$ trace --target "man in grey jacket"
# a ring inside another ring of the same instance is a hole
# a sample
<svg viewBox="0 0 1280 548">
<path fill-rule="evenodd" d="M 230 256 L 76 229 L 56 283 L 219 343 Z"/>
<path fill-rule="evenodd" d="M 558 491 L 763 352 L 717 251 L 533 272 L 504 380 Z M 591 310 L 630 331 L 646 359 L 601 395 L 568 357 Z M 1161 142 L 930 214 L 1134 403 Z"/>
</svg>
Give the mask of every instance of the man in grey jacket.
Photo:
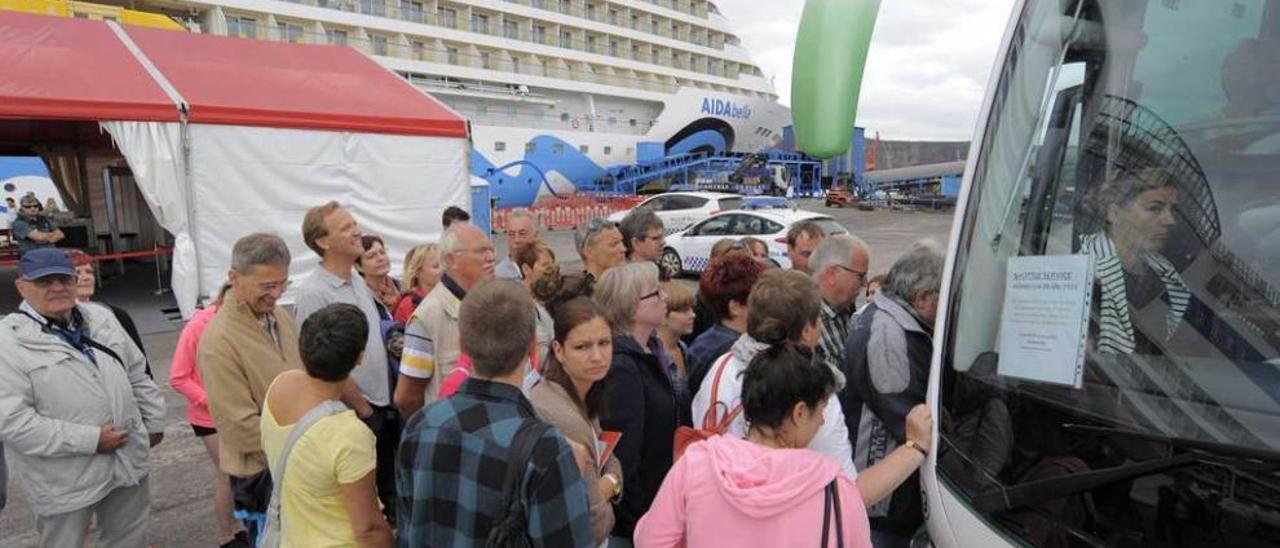
<svg viewBox="0 0 1280 548">
<path fill-rule="evenodd" d="M 905 419 L 912 409 L 925 401 L 933 345 L 932 336 L 941 285 L 943 257 L 934 243 L 926 241 L 916 244 L 892 266 L 879 296 L 855 320 L 845 347 L 844 372 L 848 383 L 838 393 L 854 451 L 854 464 L 864 471 L 884 459 L 899 446 L 907 445 Z M 872 534 L 872 543 L 877 548 L 906 547 L 910 542 L 910 537 L 924 520 L 918 477 L 914 474 L 887 498 L 867 508 Z"/>
<path fill-rule="evenodd" d="M 150 501 L 148 481 L 150 448 L 163 439 L 164 407 L 161 392 L 146 373 L 146 359 L 108 309 L 91 303 L 75 303 L 75 268 L 60 248 L 34 249 L 22 257 L 16 286 L 23 299 L 18 312 L 0 319 L 0 441 L 6 446 L 17 476 L 30 496 L 42 547 L 83 546 L 93 517 L 101 534 L 96 545 L 102 547 L 145 547 Z"/>
</svg>

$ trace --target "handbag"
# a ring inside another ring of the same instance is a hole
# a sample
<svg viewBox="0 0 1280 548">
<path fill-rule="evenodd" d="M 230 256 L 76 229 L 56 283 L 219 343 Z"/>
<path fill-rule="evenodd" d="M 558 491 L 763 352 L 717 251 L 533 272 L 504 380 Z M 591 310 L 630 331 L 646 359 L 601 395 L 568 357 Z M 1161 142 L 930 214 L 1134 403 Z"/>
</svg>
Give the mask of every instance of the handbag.
<svg viewBox="0 0 1280 548">
<path fill-rule="evenodd" d="M 539 420 L 534 419 L 525 421 L 517 431 L 508 450 L 508 457 L 501 510 L 503 513 L 495 516 L 494 525 L 490 530 L 485 543 L 486 548 L 523 548 L 532 546 L 527 533 L 527 517 L 521 492 L 526 466 L 530 461 L 534 449 L 543 435 L 552 426 Z"/>
<path fill-rule="evenodd" d="M 720 421 L 716 420 L 717 409 L 722 406 L 728 407 L 718 400 L 718 387 L 725 368 L 728 362 L 732 360 L 734 354 L 730 352 L 720 358 L 716 365 L 716 369 L 711 392 L 711 405 L 704 417 L 702 428 L 698 429 L 686 426 L 679 426 L 674 433 L 673 450 L 673 462 L 678 461 L 688 447 L 695 443 L 724 433 L 742 411 L 741 403 L 735 405 Z"/>
<path fill-rule="evenodd" d="M 286 465 L 293 447 L 309 428 L 325 417 L 346 411 L 348 407 L 339 401 L 327 400 L 318 404 L 301 417 L 288 436 L 276 461 L 276 465 L 272 475 L 276 478 L 266 513 L 267 519 L 259 540 L 258 548 L 278 548 L 281 543 L 281 495 L 285 478 Z"/>
<path fill-rule="evenodd" d="M 825 488 L 825 497 L 821 548 L 827 548 L 831 523 L 831 516 L 834 509 L 836 536 L 836 544 L 838 548 L 844 548 L 843 541 L 844 537 L 841 506 L 837 482 L 837 479 L 833 479 Z"/>
</svg>

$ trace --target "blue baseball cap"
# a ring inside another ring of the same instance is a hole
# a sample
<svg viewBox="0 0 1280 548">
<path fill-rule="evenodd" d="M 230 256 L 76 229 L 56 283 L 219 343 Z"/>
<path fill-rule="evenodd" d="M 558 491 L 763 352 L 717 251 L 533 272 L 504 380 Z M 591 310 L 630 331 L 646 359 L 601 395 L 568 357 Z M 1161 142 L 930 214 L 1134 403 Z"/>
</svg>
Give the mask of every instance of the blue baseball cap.
<svg viewBox="0 0 1280 548">
<path fill-rule="evenodd" d="M 19 271 L 21 279 L 29 281 L 52 275 L 59 275 L 76 276 L 76 271 L 74 265 L 63 249 L 54 248 L 37 248 L 29 251 L 22 255 L 19 264 Z"/>
</svg>

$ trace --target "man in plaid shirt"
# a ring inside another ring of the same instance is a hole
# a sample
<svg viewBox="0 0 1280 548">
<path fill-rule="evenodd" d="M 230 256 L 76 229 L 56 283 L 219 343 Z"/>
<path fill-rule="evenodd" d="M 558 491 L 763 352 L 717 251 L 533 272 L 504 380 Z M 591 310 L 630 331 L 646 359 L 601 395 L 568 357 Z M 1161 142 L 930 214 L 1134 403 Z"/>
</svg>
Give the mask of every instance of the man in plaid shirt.
<svg viewBox="0 0 1280 548">
<path fill-rule="evenodd" d="M 493 525 L 505 515 L 502 498 L 510 447 L 517 431 L 528 421 L 538 421 L 532 406 L 520 391 L 526 361 L 535 347 L 534 303 L 518 284 L 507 280 L 481 283 L 464 297 L 459 314 L 462 349 L 472 360 L 473 374 L 453 397 L 430 404 L 410 419 L 402 435 L 397 476 L 400 515 L 397 523 L 399 546 L 462 546 L 483 545 Z M 522 489 L 528 536 L 533 546 L 584 547 L 593 545 L 587 492 L 573 449 L 557 430 L 549 428 L 539 439 L 525 465 Z"/>
</svg>

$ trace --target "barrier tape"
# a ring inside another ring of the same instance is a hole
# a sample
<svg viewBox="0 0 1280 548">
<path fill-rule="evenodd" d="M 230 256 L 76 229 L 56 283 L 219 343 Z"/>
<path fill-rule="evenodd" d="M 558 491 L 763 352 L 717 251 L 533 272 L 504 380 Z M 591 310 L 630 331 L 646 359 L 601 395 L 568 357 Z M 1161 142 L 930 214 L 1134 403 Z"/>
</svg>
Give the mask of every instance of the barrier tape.
<svg viewBox="0 0 1280 548">
<path fill-rule="evenodd" d="M 90 259 L 95 262 L 109 261 L 123 259 L 150 257 L 164 255 L 168 255 L 172 253 L 172 247 L 158 247 L 151 250 L 128 252 L 100 255 L 89 255 Z M 14 266 L 19 264 L 19 259 L 9 259 L 5 260 L 0 260 L 0 266 Z"/>
</svg>

